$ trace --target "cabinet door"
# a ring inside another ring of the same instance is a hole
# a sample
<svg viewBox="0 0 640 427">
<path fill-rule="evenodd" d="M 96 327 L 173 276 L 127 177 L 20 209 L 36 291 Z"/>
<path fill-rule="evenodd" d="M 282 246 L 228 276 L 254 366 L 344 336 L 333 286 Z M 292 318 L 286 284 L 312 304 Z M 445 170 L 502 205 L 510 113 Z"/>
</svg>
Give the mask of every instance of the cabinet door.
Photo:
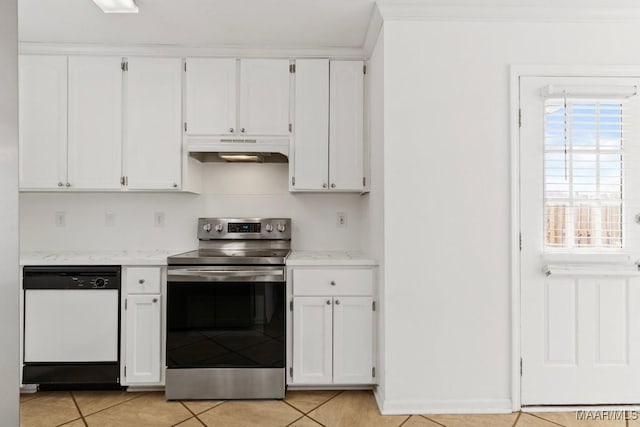
<svg viewBox="0 0 640 427">
<path fill-rule="evenodd" d="M 119 189 L 122 169 L 122 81 L 121 58 L 113 57 L 69 57 L 69 126 L 68 149 L 68 180 L 72 188 L 95 189 Z"/>
<path fill-rule="evenodd" d="M 20 188 L 58 188 L 66 183 L 67 165 L 67 56 L 49 56 L 21 55 L 19 63 L 19 116 Z"/>
<path fill-rule="evenodd" d="M 295 297 L 293 311 L 293 382 L 297 384 L 330 384 L 332 380 L 332 312 L 333 302 L 331 297 Z"/>
<path fill-rule="evenodd" d="M 292 175 L 295 179 L 295 184 L 291 187 L 296 190 L 320 190 L 328 188 L 328 171 L 329 137 L 328 133 L 329 115 L 329 61 L 325 59 L 304 59 L 296 61 L 295 90 L 295 107 L 294 112 L 295 126 L 294 155 L 291 163 L 293 168 Z"/>
<path fill-rule="evenodd" d="M 334 355 L 333 378 L 334 384 L 369 384 L 373 382 L 372 370 L 373 364 L 372 360 L 373 348 L 373 314 L 372 305 L 373 299 L 369 297 L 336 297 L 334 301 L 334 322 L 333 341 Z"/>
<path fill-rule="evenodd" d="M 289 61 L 285 59 L 245 59 L 240 62 L 241 71 L 240 84 L 240 134 L 245 135 L 289 135 L 289 124 L 290 84 Z"/>
<path fill-rule="evenodd" d="M 161 325 L 161 310 L 160 295 L 128 295 L 126 313 L 126 344 L 125 348 L 126 384 L 151 383 L 159 383 L 161 378 L 160 364 L 161 360 L 161 335 L 160 331 Z"/>
<path fill-rule="evenodd" d="M 362 190 L 364 173 L 363 165 L 364 155 L 363 129 L 364 111 L 364 86 L 363 61 L 331 61 L 330 66 L 330 84 L 329 167 L 330 185 L 333 190 Z"/>
<path fill-rule="evenodd" d="M 126 87 L 126 109 L 124 154 L 125 174 L 128 178 L 128 189 L 169 189 L 178 188 L 181 181 L 182 147 L 181 111 L 182 61 L 178 58 L 129 58 Z"/>
<path fill-rule="evenodd" d="M 187 135 L 219 135 L 232 134 L 236 132 L 236 125 L 237 61 L 233 58 L 187 58 L 186 87 L 186 111 Z"/>
</svg>

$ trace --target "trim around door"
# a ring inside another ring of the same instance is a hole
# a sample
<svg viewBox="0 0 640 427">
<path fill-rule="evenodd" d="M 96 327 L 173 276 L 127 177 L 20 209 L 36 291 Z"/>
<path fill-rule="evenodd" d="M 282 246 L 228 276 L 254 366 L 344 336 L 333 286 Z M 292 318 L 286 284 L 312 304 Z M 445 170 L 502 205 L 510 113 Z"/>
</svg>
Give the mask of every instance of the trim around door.
<svg viewBox="0 0 640 427">
<path fill-rule="evenodd" d="M 510 210 L 511 228 L 510 232 L 511 236 L 511 313 L 512 331 L 511 335 L 512 349 L 511 359 L 512 363 L 511 370 L 512 380 L 511 384 L 512 408 L 515 412 L 521 410 L 521 293 L 521 270 L 520 247 L 523 238 L 520 234 L 521 225 L 520 220 L 520 122 L 527 119 L 520 116 L 520 78 L 528 76 L 549 77 L 640 77 L 640 66 L 585 66 L 563 65 L 510 65 L 510 161 L 511 203 Z"/>
</svg>

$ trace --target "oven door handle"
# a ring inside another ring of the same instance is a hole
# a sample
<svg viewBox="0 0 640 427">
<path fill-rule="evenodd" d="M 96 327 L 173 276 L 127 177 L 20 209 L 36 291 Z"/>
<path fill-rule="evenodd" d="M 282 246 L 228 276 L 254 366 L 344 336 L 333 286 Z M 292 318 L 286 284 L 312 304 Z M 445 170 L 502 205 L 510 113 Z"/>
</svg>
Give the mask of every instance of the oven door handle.
<svg viewBox="0 0 640 427">
<path fill-rule="evenodd" d="M 187 281 L 240 281 L 271 282 L 284 282 L 284 269 L 264 270 L 225 270 L 203 269 L 171 269 L 168 273 L 168 281 L 182 282 Z"/>
</svg>

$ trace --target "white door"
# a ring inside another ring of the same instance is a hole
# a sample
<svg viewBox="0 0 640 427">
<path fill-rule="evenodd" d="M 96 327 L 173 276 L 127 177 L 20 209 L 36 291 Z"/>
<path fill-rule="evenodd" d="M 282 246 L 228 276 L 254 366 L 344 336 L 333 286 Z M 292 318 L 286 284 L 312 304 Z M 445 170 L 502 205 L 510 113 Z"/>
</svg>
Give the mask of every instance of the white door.
<svg viewBox="0 0 640 427">
<path fill-rule="evenodd" d="M 241 135 L 289 136 L 290 77 L 289 61 L 285 59 L 241 59 L 240 64 L 240 112 L 239 123 Z"/>
<path fill-rule="evenodd" d="M 97 189 L 117 189 L 121 186 L 120 181 L 122 169 L 122 82 L 121 57 L 84 57 L 69 57 L 69 124 L 68 147 L 68 180 L 72 188 Z"/>
<path fill-rule="evenodd" d="M 364 159 L 363 131 L 364 121 L 364 74 L 362 61 L 330 61 L 330 98 L 329 141 L 329 177 L 331 189 L 340 190 L 361 190 L 365 187 L 363 183 L 364 171 L 363 163 Z"/>
<path fill-rule="evenodd" d="M 332 321 L 333 301 L 331 297 L 295 297 L 293 311 L 293 382 L 297 384 L 332 384 Z"/>
<path fill-rule="evenodd" d="M 334 320 L 333 343 L 334 357 L 333 370 L 333 380 L 335 384 L 370 384 L 373 380 L 372 370 L 373 366 L 373 310 L 372 306 L 373 298 L 369 297 L 335 297 L 334 302 Z"/>
<path fill-rule="evenodd" d="M 178 58 L 129 58 L 126 83 L 124 155 L 125 173 L 128 179 L 127 187 L 131 189 L 169 189 L 178 188 L 181 182 L 182 146 L 181 112 L 182 96 L 182 61 Z"/>
<path fill-rule="evenodd" d="M 291 176 L 295 178 L 295 184 L 291 184 L 293 190 L 320 190 L 328 188 L 328 166 L 329 140 L 328 132 L 329 116 L 329 61 L 325 59 L 303 59 L 296 61 L 295 88 L 295 109 L 294 118 L 295 123 L 294 156 L 290 163 L 293 170 Z"/>
<path fill-rule="evenodd" d="M 161 376 L 160 364 L 161 356 L 161 327 L 161 310 L 160 295 L 128 295 L 126 313 L 126 341 L 125 348 L 126 384 L 144 384 L 160 382 Z"/>
<path fill-rule="evenodd" d="M 236 58 L 186 58 L 186 118 L 188 135 L 224 135 L 236 133 L 237 61 Z"/>
<path fill-rule="evenodd" d="M 46 189 L 63 187 L 67 180 L 67 56 L 60 56 L 21 55 L 19 63 L 19 106 L 20 188 Z"/>
<path fill-rule="evenodd" d="M 100 362 L 117 361 L 118 347 L 118 321 L 119 295 L 117 290 L 25 290 L 24 362 Z"/>
<path fill-rule="evenodd" d="M 640 124 L 639 96 L 633 96 L 640 84 L 640 79 L 614 78 L 551 78 L 525 77 L 520 82 L 522 125 L 520 130 L 521 198 L 520 202 L 522 242 L 521 259 L 521 297 L 522 405 L 613 404 L 640 403 L 640 309 L 640 276 L 634 262 L 640 258 L 640 225 L 633 219 L 640 211 L 640 139 L 637 132 Z"/>
</svg>

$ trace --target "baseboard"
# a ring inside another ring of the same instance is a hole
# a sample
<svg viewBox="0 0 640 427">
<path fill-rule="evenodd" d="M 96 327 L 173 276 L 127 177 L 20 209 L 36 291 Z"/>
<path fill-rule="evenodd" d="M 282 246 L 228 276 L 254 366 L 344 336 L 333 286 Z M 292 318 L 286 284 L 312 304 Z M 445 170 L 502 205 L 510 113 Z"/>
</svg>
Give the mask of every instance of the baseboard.
<svg viewBox="0 0 640 427">
<path fill-rule="evenodd" d="M 512 403 L 510 399 L 475 399 L 453 400 L 409 400 L 387 401 L 381 401 L 379 396 L 376 392 L 375 397 L 382 415 L 418 414 L 472 414 L 495 413 L 512 413 Z"/>
<path fill-rule="evenodd" d="M 146 392 L 163 391 L 165 390 L 165 386 L 161 385 L 156 385 L 152 386 L 127 386 L 126 392 Z"/>
</svg>

